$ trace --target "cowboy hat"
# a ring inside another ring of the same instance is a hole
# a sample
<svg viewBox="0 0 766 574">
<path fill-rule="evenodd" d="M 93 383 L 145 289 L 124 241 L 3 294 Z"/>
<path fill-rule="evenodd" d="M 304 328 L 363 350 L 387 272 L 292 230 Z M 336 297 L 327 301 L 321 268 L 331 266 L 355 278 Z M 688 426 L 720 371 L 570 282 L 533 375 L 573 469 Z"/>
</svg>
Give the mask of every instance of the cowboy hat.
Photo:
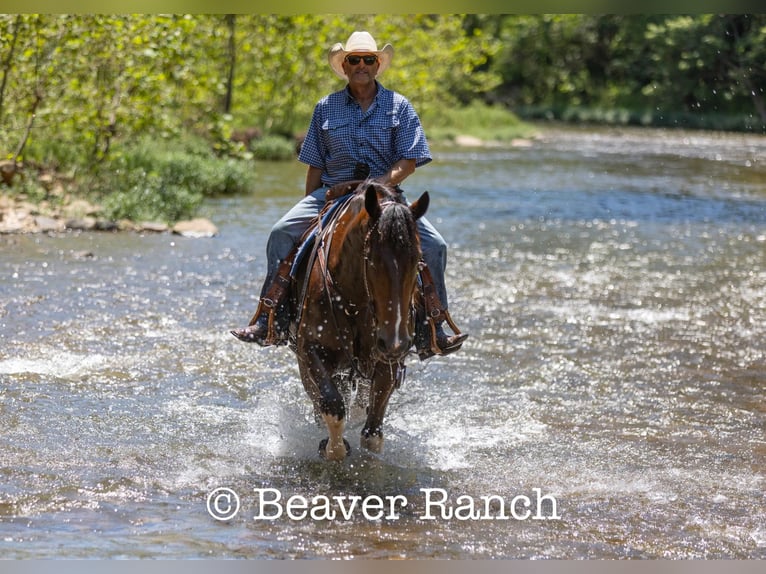
<svg viewBox="0 0 766 574">
<path fill-rule="evenodd" d="M 382 50 L 378 50 L 377 45 L 373 37 L 367 31 L 355 31 L 349 37 L 344 48 L 343 44 L 337 43 L 331 48 L 328 54 L 328 59 L 330 66 L 337 76 L 344 80 L 348 79 L 343 69 L 342 65 L 345 58 L 349 53 L 371 53 L 378 56 L 379 66 L 377 75 L 382 74 L 390 65 L 393 55 L 393 48 L 390 44 L 386 44 Z"/>
</svg>

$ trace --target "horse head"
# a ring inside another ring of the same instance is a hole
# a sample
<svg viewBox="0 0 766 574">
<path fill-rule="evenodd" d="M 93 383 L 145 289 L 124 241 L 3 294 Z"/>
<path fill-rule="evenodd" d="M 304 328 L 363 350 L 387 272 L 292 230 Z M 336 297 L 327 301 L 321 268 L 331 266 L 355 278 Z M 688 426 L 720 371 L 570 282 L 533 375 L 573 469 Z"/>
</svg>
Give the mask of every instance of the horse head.
<svg viewBox="0 0 766 574">
<path fill-rule="evenodd" d="M 384 361 L 393 362 L 401 360 L 409 350 L 413 342 L 414 328 L 411 307 L 416 287 L 421 251 L 416 221 L 426 213 L 429 203 L 429 195 L 426 191 L 412 205 L 407 205 L 399 194 L 380 184 L 370 183 L 365 192 L 365 208 L 369 218 L 368 233 L 365 242 L 364 280 L 370 298 L 374 322 L 375 350 Z"/>
</svg>

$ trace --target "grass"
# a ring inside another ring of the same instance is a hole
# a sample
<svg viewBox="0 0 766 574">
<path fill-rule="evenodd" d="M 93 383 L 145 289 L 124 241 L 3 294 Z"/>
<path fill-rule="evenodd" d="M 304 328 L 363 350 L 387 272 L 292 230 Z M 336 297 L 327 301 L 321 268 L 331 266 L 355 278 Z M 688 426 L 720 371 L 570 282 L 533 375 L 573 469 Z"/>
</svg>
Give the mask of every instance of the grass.
<svg viewBox="0 0 766 574">
<path fill-rule="evenodd" d="M 531 137 L 536 133 L 536 129 L 520 119 L 513 112 L 498 106 L 490 106 L 475 102 L 465 107 L 457 108 L 426 109 L 421 116 L 421 121 L 425 127 L 427 136 L 432 142 L 451 142 L 461 135 L 469 135 L 485 141 L 508 143 L 515 139 Z"/>
</svg>

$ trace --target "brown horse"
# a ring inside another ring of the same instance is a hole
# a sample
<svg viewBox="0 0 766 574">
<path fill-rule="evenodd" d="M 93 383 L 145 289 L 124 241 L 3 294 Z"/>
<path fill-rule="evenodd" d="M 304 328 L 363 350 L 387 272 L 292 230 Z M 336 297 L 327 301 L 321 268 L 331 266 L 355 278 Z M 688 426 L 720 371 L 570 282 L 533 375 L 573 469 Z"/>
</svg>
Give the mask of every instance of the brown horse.
<svg viewBox="0 0 766 574">
<path fill-rule="evenodd" d="M 311 256 L 299 263 L 293 290 L 293 308 L 298 311 L 291 328 L 291 347 L 296 353 L 303 385 L 313 402 L 315 413 L 327 426 L 329 437 L 320 443 L 319 453 L 328 460 L 343 460 L 351 449 L 343 435 L 349 407 L 343 385 L 350 380 L 354 388 L 359 380 L 370 382 L 366 422 L 361 432 L 361 446 L 373 452 L 381 452 L 383 445 L 382 423 L 390 396 L 404 375 L 404 359 L 413 344 L 414 321 L 413 306 L 416 294 L 421 251 L 416 222 L 427 211 L 429 200 L 427 191 L 410 206 L 394 189 L 378 183 L 366 181 L 343 185 L 342 192 L 353 190 L 353 196 L 340 206 L 334 218 L 318 231 Z M 342 186 L 337 186 L 328 193 L 337 193 Z"/>
</svg>

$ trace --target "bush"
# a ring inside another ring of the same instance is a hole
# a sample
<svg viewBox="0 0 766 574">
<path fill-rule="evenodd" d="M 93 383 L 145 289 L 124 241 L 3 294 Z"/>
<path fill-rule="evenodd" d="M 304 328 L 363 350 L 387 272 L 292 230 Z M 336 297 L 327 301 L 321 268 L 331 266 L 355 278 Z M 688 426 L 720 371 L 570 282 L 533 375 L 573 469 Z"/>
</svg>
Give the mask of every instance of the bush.
<svg viewBox="0 0 766 574">
<path fill-rule="evenodd" d="M 115 174 L 120 177 L 121 188 L 110 193 L 102 199 L 102 206 L 106 215 L 113 220 L 128 219 L 135 221 L 165 221 L 170 223 L 193 216 L 205 197 L 200 193 L 170 182 L 158 174 L 137 170 Z"/>
<path fill-rule="evenodd" d="M 250 146 L 252 153 L 256 159 L 269 160 L 292 160 L 295 156 L 295 142 L 283 137 L 270 135 L 253 141 Z"/>
<path fill-rule="evenodd" d="M 83 158 L 87 156 L 83 147 L 76 142 L 63 140 L 58 138 L 33 138 L 29 142 L 25 149 L 23 154 L 24 160 L 28 163 L 32 163 L 56 170 L 63 169 L 69 170 L 76 169 L 76 167 L 84 164 Z"/>
<path fill-rule="evenodd" d="M 236 159 L 215 157 L 209 149 L 189 141 L 174 143 L 145 139 L 119 152 L 102 173 L 99 185 L 102 205 L 109 216 L 114 219 L 149 220 L 163 220 L 169 223 L 193 216 L 207 196 L 242 193 L 252 188 L 254 181 L 252 165 Z"/>
</svg>

